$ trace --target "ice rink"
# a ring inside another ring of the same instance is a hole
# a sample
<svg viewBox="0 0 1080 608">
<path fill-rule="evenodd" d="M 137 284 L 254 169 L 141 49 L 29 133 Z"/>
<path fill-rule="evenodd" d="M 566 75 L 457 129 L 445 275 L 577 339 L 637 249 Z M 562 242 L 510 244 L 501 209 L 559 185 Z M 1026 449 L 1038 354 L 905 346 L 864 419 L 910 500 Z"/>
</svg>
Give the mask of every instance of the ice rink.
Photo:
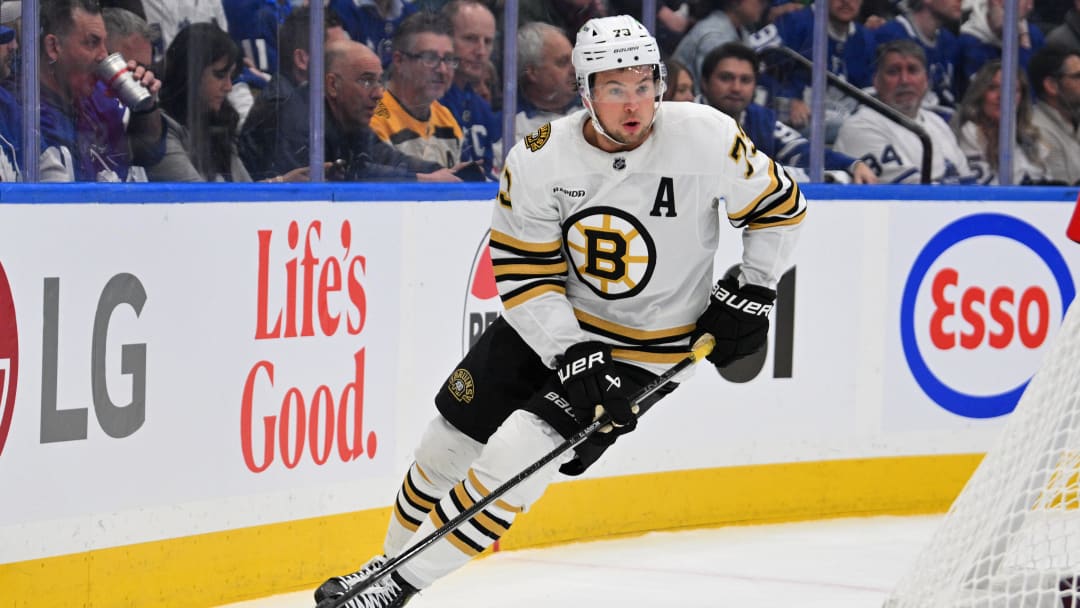
<svg viewBox="0 0 1080 608">
<path fill-rule="evenodd" d="M 549 608 L 553 606 L 617 608 L 776 608 L 787 605 L 802 608 L 879 608 L 892 587 L 939 524 L 943 516 L 855 518 L 762 526 L 736 526 L 716 529 L 650 533 L 637 537 L 554 546 L 549 548 L 502 552 L 472 562 L 414 598 L 407 608 Z M 229 605 L 229 608 L 312 608 L 311 590 Z M 358 565 L 369 557 L 357 556 Z"/>
</svg>

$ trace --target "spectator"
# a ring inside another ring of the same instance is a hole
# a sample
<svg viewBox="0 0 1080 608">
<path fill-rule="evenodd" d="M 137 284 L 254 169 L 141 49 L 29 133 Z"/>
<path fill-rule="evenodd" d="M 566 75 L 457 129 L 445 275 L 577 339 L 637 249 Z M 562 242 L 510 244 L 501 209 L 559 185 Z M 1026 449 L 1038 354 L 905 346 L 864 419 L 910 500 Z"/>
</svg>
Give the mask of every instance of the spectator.
<svg viewBox="0 0 1080 608">
<path fill-rule="evenodd" d="M 923 100 L 929 88 L 925 51 L 916 41 L 908 39 L 900 39 L 885 43 L 878 50 L 874 84 L 878 99 L 914 121 L 924 129 L 933 143 L 930 180 L 935 183 L 973 183 L 975 178 L 951 129 L 939 115 L 923 107 Z M 871 167 L 882 183 L 919 183 L 923 146 L 916 134 L 892 121 L 868 106 L 862 106 L 840 128 L 834 147 L 838 151 L 863 160 Z"/>
<path fill-rule="evenodd" d="M 227 20 L 221 0 L 141 0 L 146 20 L 159 34 L 157 38 L 159 46 L 155 48 L 155 61 L 160 60 L 169 45 L 180 30 L 192 23 L 209 22 L 217 24 L 221 29 L 226 30 L 228 26 Z"/>
<path fill-rule="evenodd" d="M 1001 118 L 1001 62 L 993 59 L 981 67 L 972 80 L 952 120 L 952 124 L 961 148 L 967 154 L 969 166 L 976 172 L 980 184 L 999 184 L 999 133 Z M 1015 127 L 1016 145 L 1013 149 L 1012 162 L 1012 184 L 1038 184 L 1047 181 L 1046 160 L 1048 149 L 1042 141 L 1038 129 L 1032 125 L 1029 90 L 1026 77 L 1020 72 L 1017 81 Z"/>
<path fill-rule="evenodd" d="M 372 130 L 384 141 L 406 154 L 435 162 L 447 168 L 455 167 L 461 160 L 463 134 L 453 114 L 438 101 L 448 90 L 458 64 L 449 22 L 441 14 L 421 12 L 411 16 L 402 22 L 394 36 L 391 76 L 371 124 Z"/>
<path fill-rule="evenodd" d="M 690 5 L 684 0 L 658 0 L 656 4 L 656 38 L 661 50 L 662 56 L 667 56 L 671 55 L 679 42 L 694 23 L 693 19 L 690 14 Z M 640 19 L 642 15 L 642 0 L 609 0 L 608 5 L 610 14 L 619 15 L 630 15 Z"/>
<path fill-rule="evenodd" d="M 677 60 L 673 58 L 669 58 L 664 61 L 667 72 L 667 85 L 663 97 L 664 101 L 695 101 L 694 86 L 694 79 L 685 66 Z"/>
<path fill-rule="evenodd" d="M 575 36 L 580 27 L 588 20 L 594 17 L 604 16 L 606 12 L 604 2 L 600 0 L 519 0 L 519 23 L 524 24 L 532 22 L 547 23 L 560 29 L 564 35 L 569 38 Z"/>
<path fill-rule="evenodd" d="M 4 0 L 0 5 L 0 25 L 14 31 L 10 41 L 5 43 L 0 43 L 0 62 L 3 62 L 7 70 L 5 74 L 0 80 L 0 86 L 6 89 L 18 97 L 21 90 L 21 83 L 18 78 L 21 73 L 19 40 L 21 29 L 21 0 Z M 7 38 L 7 34 L 0 34 L 0 41 Z"/>
<path fill-rule="evenodd" d="M 331 181 L 435 181 L 446 182 L 461 181 L 454 174 L 437 163 L 404 154 L 381 140 L 370 128 L 369 124 L 384 93 L 381 60 L 365 45 L 348 39 L 327 44 L 326 49 L 324 154 L 327 161 L 333 165 L 326 175 Z M 281 132 L 274 142 L 273 167 L 282 172 L 307 165 L 309 140 L 308 121 L 285 120 L 284 116 L 297 116 L 297 105 L 306 111 L 310 85 L 304 84 L 276 109 L 282 116 L 274 120 L 281 125 Z"/>
<path fill-rule="evenodd" d="M 775 111 L 753 102 L 758 74 L 758 58 L 755 51 L 740 42 L 729 42 L 711 51 L 703 61 L 703 93 L 708 104 L 727 114 L 737 121 L 757 148 L 786 167 L 802 169 L 801 178 L 808 179 L 805 172 L 809 165 L 809 141 L 798 132 L 777 120 Z M 867 165 L 859 160 L 835 151 L 825 150 L 825 170 L 833 172 L 832 177 L 837 178 L 836 171 L 846 174 L 839 181 L 853 181 L 860 184 L 877 182 L 877 178 Z"/>
<path fill-rule="evenodd" d="M 253 180 L 263 180 L 284 173 L 284 169 L 307 164 L 307 159 L 290 159 L 283 168 L 274 165 L 277 138 L 284 128 L 299 127 L 306 142 L 310 111 L 307 88 L 301 93 L 298 88 L 307 84 L 309 79 L 310 11 L 308 7 L 299 7 L 291 12 L 278 31 L 280 56 L 279 71 L 255 101 L 240 130 L 239 153 Z M 349 39 L 334 11 L 325 11 L 324 16 L 325 29 L 324 38 L 325 45 Z M 288 100 L 290 109 L 288 113 L 282 112 L 281 107 Z"/>
<path fill-rule="evenodd" d="M 291 12 L 292 6 L 288 0 L 222 0 L 222 5 L 227 21 L 227 31 L 243 52 L 244 58 L 250 65 L 262 73 L 272 74 L 278 70 L 278 43 L 277 34 L 280 26 Z"/>
<path fill-rule="evenodd" d="M 132 163 L 144 166 L 157 163 L 164 152 L 163 122 L 160 110 L 154 107 L 144 113 L 131 113 L 130 120 L 124 121 L 128 110 L 96 79 L 95 68 L 108 54 L 105 44 L 107 33 L 98 0 L 42 0 L 40 7 L 41 34 L 40 41 L 41 154 L 40 175 L 41 181 L 127 181 Z M 162 84 L 151 71 L 129 59 L 128 67 L 134 79 L 146 87 L 155 99 Z"/>
<path fill-rule="evenodd" d="M 572 49 L 570 41 L 560 29 L 547 23 L 533 22 L 519 28 L 517 36 L 517 70 L 519 85 L 517 111 L 515 119 L 515 138 L 535 131 L 541 126 L 578 108 L 579 98 L 571 55 Z"/>
<path fill-rule="evenodd" d="M 417 6 L 410 0 L 330 0 L 327 10 L 333 10 L 341 19 L 346 32 L 352 40 L 362 42 L 374 51 L 380 59 L 384 67 L 389 66 L 392 58 L 392 37 L 404 19 L 417 12 Z"/>
<path fill-rule="evenodd" d="M 971 13 L 961 26 L 956 57 L 956 98 L 960 99 L 966 90 L 970 78 L 988 61 L 1001 58 L 1002 40 L 1004 17 L 1004 0 L 976 0 Z M 1044 45 L 1044 38 L 1041 32 L 1027 21 L 1026 17 L 1032 10 L 1032 0 L 1018 0 L 1018 57 L 1020 69 L 1025 70 L 1032 54 Z"/>
<path fill-rule="evenodd" d="M 871 85 L 873 66 L 870 59 L 875 47 L 873 33 L 855 20 L 859 13 L 862 0 L 828 0 L 828 70 L 859 88 Z M 810 94 L 810 74 L 799 65 L 787 70 L 787 64 L 781 63 L 773 67 L 785 68 L 775 82 L 767 83 L 780 107 L 788 110 L 780 117 L 798 130 L 809 126 L 810 110 L 807 100 Z M 788 47 L 810 60 L 813 49 L 814 10 L 812 6 L 782 16 L 776 22 L 755 36 L 754 46 L 759 46 L 760 40 L 773 35 L 769 32 L 775 27 L 775 35 Z M 857 103 L 834 87 L 829 86 L 826 91 L 825 112 L 827 141 L 833 141 L 840 124 L 854 111 Z M 776 75 L 780 70 L 772 69 L 770 73 Z"/>
<path fill-rule="evenodd" d="M 474 84 L 474 88 L 478 94 L 489 104 L 498 117 L 500 110 L 502 101 L 500 75 L 493 61 L 489 61 L 485 68 L 485 75 L 483 79 Z"/>
<path fill-rule="evenodd" d="M 20 166 L 22 159 L 22 108 L 16 96 L 7 87 L 0 87 L 0 181 L 11 182 L 21 180 Z M 0 24 L 0 82 L 7 82 L 12 74 L 12 55 L 17 47 L 15 30 Z"/>
<path fill-rule="evenodd" d="M 459 64 L 450 87 L 439 101 L 450 110 L 462 130 L 463 138 L 461 161 L 479 161 L 487 175 L 494 181 L 495 151 L 502 134 L 501 118 L 492 111 L 489 101 L 485 100 L 478 89 L 485 84 L 493 50 L 496 22 L 494 15 L 487 6 L 478 0 L 453 0 L 442 9 L 452 27 L 454 51 L 458 58 Z"/>
<path fill-rule="evenodd" d="M 1071 185 L 1080 184 L 1080 50 L 1048 44 L 1033 55 L 1028 66 L 1028 75 L 1038 101 L 1032 110 L 1032 123 L 1038 130 L 1049 150 L 1046 162 L 1047 176 L 1049 180 Z"/>
<path fill-rule="evenodd" d="M 125 9 L 112 7 L 102 9 L 102 15 L 105 23 L 107 35 L 106 43 L 107 49 L 110 53 L 119 52 L 126 60 L 135 60 L 139 65 L 148 66 L 153 65 L 153 40 L 154 32 L 147 22 L 136 14 Z"/>
<path fill-rule="evenodd" d="M 759 22 L 770 5 L 769 0 L 713 0 L 713 10 L 690 29 L 676 47 L 673 57 L 689 69 L 695 79 L 700 77 L 704 57 L 713 49 L 727 42 L 748 40 L 750 29 Z"/>
<path fill-rule="evenodd" d="M 930 87 L 925 103 L 931 107 L 944 106 L 946 115 L 955 107 L 954 85 L 955 57 L 957 49 L 957 40 L 951 29 L 958 27 L 962 14 L 962 0 L 906 0 L 907 11 L 874 31 L 876 44 L 882 44 L 891 40 L 906 38 L 916 40 L 923 48 L 927 56 Z"/>
<path fill-rule="evenodd" d="M 150 66 L 153 61 L 153 40 L 154 33 L 145 20 L 129 10 L 113 7 L 101 9 L 107 32 L 106 46 L 109 53 L 119 53 L 127 60 L 134 60 L 137 64 L 145 67 Z M 145 182 L 149 179 L 143 166 L 132 165 L 129 170 L 128 182 Z"/>
<path fill-rule="evenodd" d="M 236 144 L 239 116 L 226 97 L 232 88 L 232 79 L 242 60 L 242 52 L 228 34 L 212 23 L 194 23 L 180 31 L 166 52 L 164 80 L 161 95 L 166 124 L 166 153 L 160 162 L 147 168 L 150 178 L 155 181 L 198 182 L 250 182 L 251 178 L 237 154 Z M 268 181 L 307 181 L 306 167 L 279 178 L 274 178 Z"/>
<path fill-rule="evenodd" d="M 1064 16 L 1063 22 L 1050 30 L 1045 39 L 1046 45 L 1052 45 L 1063 46 L 1073 51 L 1080 52 L 1080 0 L 1072 0 L 1072 6 Z"/>
</svg>

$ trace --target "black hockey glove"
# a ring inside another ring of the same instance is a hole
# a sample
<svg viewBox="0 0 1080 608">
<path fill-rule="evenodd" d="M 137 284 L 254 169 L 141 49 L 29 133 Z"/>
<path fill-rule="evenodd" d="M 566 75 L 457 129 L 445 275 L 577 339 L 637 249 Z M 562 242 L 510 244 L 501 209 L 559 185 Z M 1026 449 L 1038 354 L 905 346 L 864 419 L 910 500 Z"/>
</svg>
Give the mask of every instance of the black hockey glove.
<svg viewBox="0 0 1080 608">
<path fill-rule="evenodd" d="M 613 422 L 613 428 L 606 426 L 592 436 L 601 443 L 612 444 L 615 435 L 625 434 L 637 428 L 636 405 L 633 409 L 623 390 L 623 381 L 612 359 L 610 346 L 600 342 L 592 341 L 576 344 L 568 349 L 560 360 L 557 370 L 558 376 L 566 391 L 574 416 L 584 427 L 607 411 Z M 601 439 L 601 434 L 610 436 Z"/>
<path fill-rule="evenodd" d="M 756 352 L 765 346 L 769 327 L 768 316 L 772 309 L 776 294 L 774 290 L 751 284 L 740 287 L 736 277 L 725 277 L 716 283 L 712 291 L 707 309 L 698 319 L 691 343 L 704 333 L 710 333 L 717 341 L 707 359 L 718 367 L 725 367 L 737 360 Z"/>
</svg>

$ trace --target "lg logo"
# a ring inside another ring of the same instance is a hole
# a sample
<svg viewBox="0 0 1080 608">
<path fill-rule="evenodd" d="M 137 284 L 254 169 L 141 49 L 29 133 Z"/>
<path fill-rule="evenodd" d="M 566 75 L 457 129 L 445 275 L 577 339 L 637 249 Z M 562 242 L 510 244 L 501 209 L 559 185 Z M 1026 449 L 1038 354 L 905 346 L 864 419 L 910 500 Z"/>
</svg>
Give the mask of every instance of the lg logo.
<svg viewBox="0 0 1080 608">
<path fill-rule="evenodd" d="M 130 307 L 137 318 L 141 313 L 147 298 L 145 290 L 138 278 L 131 274 L 121 273 L 112 277 L 102 289 L 94 314 L 89 369 L 91 384 L 91 397 L 97 421 L 104 432 L 111 437 L 120 438 L 130 436 L 142 426 L 145 420 L 146 398 L 146 343 L 125 344 L 121 346 L 120 369 L 123 374 L 131 377 L 131 402 L 119 405 L 111 400 L 106 371 L 106 348 L 113 313 L 122 307 Z M 59 372 L 58 355 L 60 344 L 60 278 L 48 276 L 44 283 L 42 354 L 41 443 L 47 443 L 87 439 L 88 433 L 88 407 L 79 407 L 60 409 L 57 398 Z"/>
<path fill-rule="evenodd" d="M 121 273 L 111 278 L 103 288 L 94 311 L 89 366 L 91 397 L 97 422 L 105 433 L 114 438 L 126 437 L 137 431 L 145 421 L 146 397 L 146 344 L 123 344 L 120 353 L 120 372 L 131 377 L 131 402 L 119 405 L 111 400 L 106 369 L 107 349 L 111 320 L 114 312 L 123 307 L 130 307 L 137 318 L 146 302 L 146 292 L 138 278 L 131 274 Z M 59 351 L 61 345 L 60 278 L 49 277 L 44 280 L 42 342 L 40 443 L 85 440 L 88 436 L 88 407 L 62 407 L 58 400 L 58 387 L 60 382 Z M 4 268 L 0 264 L 0 453 L 2 453 L 12 425 L 19 368 L 18 330 L 12 293 Z M 67 318 L 77 317 L 78 313 L 70 313 Z"/>
</svg>

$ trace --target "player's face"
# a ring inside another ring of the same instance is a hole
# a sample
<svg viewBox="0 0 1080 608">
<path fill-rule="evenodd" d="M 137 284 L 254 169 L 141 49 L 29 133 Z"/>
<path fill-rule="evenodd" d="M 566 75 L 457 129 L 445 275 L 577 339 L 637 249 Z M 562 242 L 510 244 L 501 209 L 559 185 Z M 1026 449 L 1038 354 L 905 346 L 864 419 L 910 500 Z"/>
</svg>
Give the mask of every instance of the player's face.
<svg viewBox="0 0 1080 608">
<path fill-rule="evenodd" d="M 629 148 L 636 147 L 648 136 L 655 112 L 656 85 L 652 69 L 649 65 L 629 68 L 610 70 L 598 73 L 595 77 L 592 89 L 592 102 L 595 113 L 606 133 Z"/>
<path fill-rule="evenodd" d="M 924 66 L 917 58 L 891 51 L 881 58 L 878 70 L 875 76 L 874 83 L 881 101 L 910 117 L 915 117 L 928 88 L 928 77 Z"/>
<path fill-rule="evenodd" d="M 753 67 L 750 63 L 741 59 L 731 57 L 720 60 L 704 84 L 704 93 L 709 103 L 730 116 L 737 118 L 746 108 L 752 100 L 756 83 Z"/>
<path fill-rule="evenodd" d="M 460 61 L 458 72 L 471 82 L 480 82 L 486 77 L 487 65 L 491 58 L 496 28 L 495 18 L 487 8 L 478 4 L 464 4 L 454 17 L 454 49 Z"/>
</svg>

